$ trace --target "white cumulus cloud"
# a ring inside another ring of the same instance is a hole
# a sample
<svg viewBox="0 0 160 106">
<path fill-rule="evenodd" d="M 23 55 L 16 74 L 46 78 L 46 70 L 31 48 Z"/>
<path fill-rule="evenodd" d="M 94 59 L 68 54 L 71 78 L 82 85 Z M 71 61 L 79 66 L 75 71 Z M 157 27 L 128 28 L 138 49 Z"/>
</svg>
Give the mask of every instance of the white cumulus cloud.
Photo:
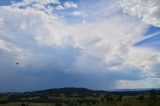
<svg viewBox="0 0 160 106">
<path fill-rule="evenodd" d="M 59 5 L 59 0 L 23 0 L 24 3 L 35 3 L 45 5 L 45 4 L 54 3 L 58 3 Z"/>
<path fill-rule="evenodd" d="M 69 8 L 77 8 L 78 7 L 77 4 L 72 1 L 70 2 L 66 2 L 64 3 L 64 7 Z"/>
<path fill-rule="evenodd" d="M 145 23 L 150 24 L 157 27 L 160 27 L 160 1 L 158 0 L 120 0 L 121 7 L 123 8 L 124 12 L 130 14 L 128 15 L 136 16 L 142 19 Z"/>
<path fill-rule="evenodd" d="M 93 13 L 88 15 L 85 23 L 70 24 L 70 19 L 68 23 L 65 20 L 65 15 L 63 19 L 58 14 L 54 13 L 49 14 L 33 6 L 26 8 L 21 8 L 12 6 L 0 7 L 0 50 L 9 53 L 9 57 L 15 57 L 15 58 L 25 62 L 27 71 L 31 70 L 32 72 L 36 67 L 36 70 L 50 70 L 48 71 L 56 70 L 75 75 L 75 74 L 79 74 L 91 76 L 91 74 L 96 77 L 102 76 L 108 80 L 103 82 L 111 83 L 107 78 L 111 78 L 113 83 L 127 85 L 118 87 L 133 87 L 127 83 L 133 83 L 135 87 L 140 85 L 147 79 L 144 77 L 149 77 L 150 75 L 154 75 L 158 73 L 158 69 L 157 67 L 160 63 L 160 53 L 150 48 L 146 48 L 135 46 L 134 44 L 141 39 L 145 38 L 144 31 L 145 33 L 149 26 L 131 16 L 120 14 L 115 14 L 120 12 L 120 8 L 117 2 L 108 4 L 111 6 L 106 6 L 108 3 L 103 2 L 97 5 L 97 4 L 92 5 L 92 9 L 83 9 L 84 13 Z M 77 4 L 71 3 L 64 4 L 64 7 L 71 8 L 77 8 Z M 135 78 L 141 78 L 141 80 L 133 81 L 129 80 Z M 74 15 L 79 15 L 82 13 L 77 11 Z M 43 7 L 46 10 L 50 9 L 47 6 L 47 8 Z M 112 11 L 114 13 L 108 13 L 108 11 Z M 95 8 L 100 6 L 101 4 L 101 8 Z M 1 59 L 0 62 L 4 63 Z M 117 77 L 114 76 L 118 73 Z M 151 87 L 154 85 L 148 85 Z M 19 58 L 19 56 L 24 58 Z"/>
</svg>

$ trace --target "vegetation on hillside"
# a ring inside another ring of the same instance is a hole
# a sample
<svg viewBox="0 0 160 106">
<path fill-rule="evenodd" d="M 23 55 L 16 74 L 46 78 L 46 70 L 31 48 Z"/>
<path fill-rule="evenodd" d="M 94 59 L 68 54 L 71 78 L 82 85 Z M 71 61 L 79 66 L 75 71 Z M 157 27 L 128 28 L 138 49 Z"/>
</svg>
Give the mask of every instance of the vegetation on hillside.
<svg viewBox="0 0 160 106">
<path fill-rule="evenodd" d="M 30 92 L 18 93 L 1 93 L 0 96 L 0 106 L 160 106 L 160 91 L 158 90 L 154 90 L 134 91 L 119 91 L 113 92 L 99 91 L 91 90 L 83 88 L 62 88 L 58 89 L 51 89 L 39 91 Z"/>
</svg>

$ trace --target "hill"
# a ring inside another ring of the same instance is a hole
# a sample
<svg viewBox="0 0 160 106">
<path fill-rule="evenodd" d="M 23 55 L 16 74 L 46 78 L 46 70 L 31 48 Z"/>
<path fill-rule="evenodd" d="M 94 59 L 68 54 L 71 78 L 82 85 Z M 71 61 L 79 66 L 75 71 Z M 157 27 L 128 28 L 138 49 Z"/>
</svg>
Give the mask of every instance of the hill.
<svg viewBox="0 0 160 106">
<path fill-rule="evenodd" d="M 107 91 L 102 91 L 94 90 L 83 88 L 78 88 L 70 87 L 68 88 L 58 88 L 43 90 L 27 92 L 19 93 L 20 92 L 15 92 L 1 93 L 0 96 L 0 106 L 45 106 L 43 105 L 50 106 L 107 106 L 129 106 L 133 104 L 136 106 L 160 106 L 160 91 L 159 89 L 155 90 L 127 90 Z M 114 105 L 117 104 L 119 105 Z"/>
</svg>

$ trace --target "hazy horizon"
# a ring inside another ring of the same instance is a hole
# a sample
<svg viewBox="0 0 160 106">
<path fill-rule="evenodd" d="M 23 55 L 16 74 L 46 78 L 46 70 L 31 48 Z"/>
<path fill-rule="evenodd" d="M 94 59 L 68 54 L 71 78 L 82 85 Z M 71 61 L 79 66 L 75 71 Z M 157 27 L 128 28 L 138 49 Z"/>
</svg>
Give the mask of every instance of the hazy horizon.
<svg viewBox="0 0 160 106">
<path fill-rule="evenodd" d="M 75 87 L 86 88 L 98 90 L 134 89 L 141 89 L 160 88 L 160 68 L 159 70 L 160 62 L 160 0 L 77 0 L 0 0 L 0 92 L 17 91 L 19 92 L 28 91 L 40 90 L 52 88 Z"/>
</svg>

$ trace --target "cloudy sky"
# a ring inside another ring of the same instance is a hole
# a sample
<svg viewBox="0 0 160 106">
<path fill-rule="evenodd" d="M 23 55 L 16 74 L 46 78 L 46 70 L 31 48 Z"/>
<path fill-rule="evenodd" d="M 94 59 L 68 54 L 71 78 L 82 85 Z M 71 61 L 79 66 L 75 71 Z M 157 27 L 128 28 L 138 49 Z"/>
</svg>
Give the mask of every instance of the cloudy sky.
<svg viewBox="0 0 160 106">
<path fill-rule="evenodd" d="M 67 87 L 82 87 L 94 89 L 107 90 L 121 89 L 160 88 L 160 8 L 160 0 L 0 0 L 0 92 L 13 91 L 28 91 L 52 88 Z"/>
</svg>

